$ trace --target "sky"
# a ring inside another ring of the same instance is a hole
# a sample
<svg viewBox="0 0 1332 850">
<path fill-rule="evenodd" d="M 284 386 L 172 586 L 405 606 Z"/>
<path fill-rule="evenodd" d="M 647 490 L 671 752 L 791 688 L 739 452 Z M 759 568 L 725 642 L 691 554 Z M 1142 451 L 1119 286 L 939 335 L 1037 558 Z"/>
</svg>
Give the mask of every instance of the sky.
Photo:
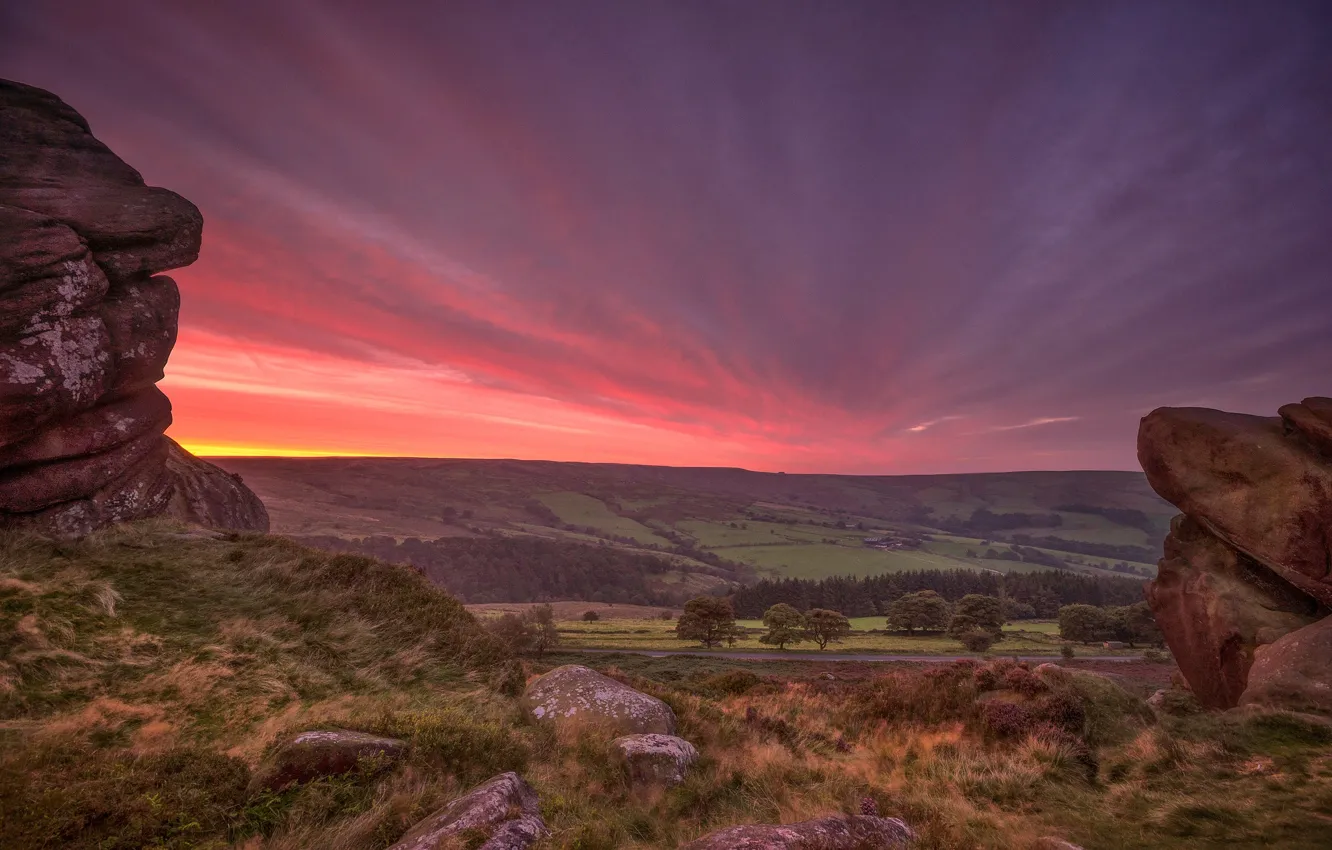
<svg viewBox="0 0 1332 850">
<path fill-rule="evenodd" d="M 11 0 L 0 4 L 0 75 L 52 90 L 84 114 L 97 136 L 146 177 L 191 199 L 206 217 L 200 261 L 173 274 L 183 291 L 180 336 L 162 385 L 175 406 L 171 435 L 200 454 L 347 454 L 534 458 L 872 474 L 1134 467 L 1137 420 L 1156 406 L 1204 406 L 1271 415 L 1280 404 L 1332 391 L 1332 3 L 1122 0 L 1113 3 L 608 0 L 413 2 Z"/>
</svg>

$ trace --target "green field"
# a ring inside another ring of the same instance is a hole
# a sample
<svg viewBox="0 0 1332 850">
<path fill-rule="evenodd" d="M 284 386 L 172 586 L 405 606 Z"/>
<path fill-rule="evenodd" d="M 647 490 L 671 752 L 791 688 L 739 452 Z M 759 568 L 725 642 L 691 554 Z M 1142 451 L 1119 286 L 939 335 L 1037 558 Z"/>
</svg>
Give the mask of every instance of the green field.
<svg viewBox="0 0 1332 850">
<path fill-rule="evenodd" d="M 564 649 L 582 648 L 636 650 L 683 650 L 708 652 L 696 643 L 676 638 L 674 621 L 617 618 L 588 622 L 580 620 L 560 620 L 556 622 Z M 868 630 L 884 628 L 884 618 L 880 617 L 851 618 L 853 633 L 840 642 L 829 645 L 826 652 L 845 653 L 874 653 L 916 655 L 949 655 L 968 654 L 956 640 L 938 634 L 913 636 L 883 633 L 870 634 Z M 1057 622 L 1033 621 L 1004 627 L 1004 638 L 991 649 L 991 654 L 1057 655 L 1060 651 Z M 747 628 L 749 635 L 728 649 L 770 652 L 777 648 L 758 642 L 763 630 L 761 620 L 742 620 L 737 623 Z M 1108 653 L 1100 647 L 1078 647 L 1074 650 L 1080 655 L 1124 654 L 1135 655 L 1136 651 L 1127 650 Z M 820 653 L 814 644 L 806 642 L 789 645 L 786 651 Z"/>
<path fill-rule="evenodd" d="M 1091 575 L 1117 575 L 1105 568 L 1126 560 L 1139 578 L 1151 575 L 1172 507 L 1153 495 L 1141 474 L 1122 472 L 1049 472 L 924 476 L 783 475 L 732 469 L 684 468 L 518 461 L 371 458 L 343 459 L 225 458 L 219 464 L 242 475 L 268 505 L 275 532 L 296 535 L 433 537 L 478 534 L 523 534 L 631 548 L 651 546 L 689 556 L 698 550 L 753 567 L 760 576 L 817 579 L 840 575 L 865 576 L 919 569 L 973 569 L 1006 573 L 1049 569 L 1036 561 L 982 559 L 986 549 L 1008 550 L 1005 536 L 1060 537 L 1073 549 L 1088 545 L 1137 547 L 1129 552 L 1090 554 L 1039 546 L 1073 571 Z M 1014 529 L 983 536 L 944 530 L 982 508 L 995 513 L 1059 514 L 1059 527 Z M 1136 524 L 1160 529 L 1154 533 L 1092 513 L 1054 511 L 1068 505 L 1142 512 Z M 863 538 L 887 534 L 926 537 L 920 547 L 882 551 L 863 546 Z"/>
<path fill-rule="evenodd" d="M 562 522 L 580 526 L 589 526 L 609 536 L 631 538 L 641 543 L 652 543 L 663 544 L 667 542 L 647 527 L 632 519 L 620 516 L 609 509 L 601 500 L 577 492 L 559 492 L 539 495 L 538 499 L 555 513 Z"/>
</svg>

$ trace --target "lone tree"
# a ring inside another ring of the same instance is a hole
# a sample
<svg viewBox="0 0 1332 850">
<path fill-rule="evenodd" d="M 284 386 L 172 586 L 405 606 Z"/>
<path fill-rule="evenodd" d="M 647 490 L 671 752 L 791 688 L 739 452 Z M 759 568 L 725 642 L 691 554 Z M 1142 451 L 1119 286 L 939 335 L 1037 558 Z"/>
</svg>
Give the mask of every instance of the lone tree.
<svg viewBox="0 0 1332 850">
<path fill-rule="evenodd" d="M 850 633 L 850 624 L 847 618 L 839 612 L 825 609 L 813 609 L 805 614 L 805 634 L 812 640 L 818 644 L 820 650 L 824 650 L 829 642 L 836 642 Z"/>
<path fill-rule="evenodd" d="M 805 637 L 806 618 L 791 605 L 784 603 L 779 603 L 770 607 L 763 616 L 763 622 L 768 631 L 758 639 L 763 643 L 777 645 L 779 649 L 784 649 L 786 644 L 801 642 Z"/>
<path fill-rule="evenodd" d="M 1065 640 L 1076 641 L 1086 644 L 1104 639 L 1109 630 L 1108 618 L 1104 609 L 1094 606 L 1082 604 L 1074 604 L 1061 607 L 1058 613 L 1058 619 L 1061 637 Z"/>
<path fill-rule="evenodd" d="M 560 639 L 554 620 L 552 605 L 544 604 L 535 607 L 529 610 L 526 615 L 531 627 L 532 637 L 531 647 L 538 655 L 543 654 L 545 650 L 558 644 Z"/>
<path fill-rule="evenodd" d="M 933 590 L 923 590 L 918 592 L 905 594 L 889 604 L 886 614 L 888 627 L 897 630 L 903 630 L 910 634 L 917 629 L 935 631 L 942 631 L 947 627 L 950 611 L 950 607 L 945 599 Z"/>
<path fill-rule="evenodd" d="M 973 632 L 987 632 L 997 641 L 1002 637 L 1002 628 L 1005 621 L 1001 600 L 996 597 L 977 594 L 966 594 L 954 607 L 947 631 L 948 636 L 958 639 Z"/>
<path fill-rule="evenodd" d="M 736 625 L 734 611 L 728 598 L 701 596 L 688 601 L 676 623 L 676 637 L 682 640 L 699 641 L 706 647 L 712 648 L 724 642 L 731 645 L 743 637 L 743 630 Z"/>
<path fill-rule="evenodd" d="M 600 620 L 600 616 L 596 611 L 588 610 L 582 615 L 582 619 L 586 622 L 594 622 Z"/>
<path fill-rule="evenodd" d="M 513 654 L 524 654 L 531 650 L 536 638 L 535 629 L 526 615 L 521 616 L 513 613 L 505 613 L 487 623 L 487 630 Z"/>
</svg>

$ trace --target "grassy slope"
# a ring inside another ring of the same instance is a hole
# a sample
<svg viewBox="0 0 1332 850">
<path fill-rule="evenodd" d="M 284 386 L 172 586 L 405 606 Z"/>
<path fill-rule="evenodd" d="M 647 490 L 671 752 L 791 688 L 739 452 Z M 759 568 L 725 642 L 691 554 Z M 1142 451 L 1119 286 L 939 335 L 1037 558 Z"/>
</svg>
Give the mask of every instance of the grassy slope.
<svg viewBox="0 0 1332 850">
<path fill-rule="evenodd" d="M 1284 715 L 1177 720 L 1158 727 L 1145 726 L 1140 702 L 1101 679 L 1079 678 L 1073 694 L 1087 714 L 1075 728 L 1096 750 L 1101 768 L 1091 780 L 1076 741 L 1033 730 L 1006 741 L 983 734 L 973 681 L 902 670 L 882 679 L 824 682 L 814 677 L 826 664 L 728 664 L 715 659 L 585 658 L 586 663 L 624 667 L 633 684 L 667 700 L 703 756 L 684 785 L 663 794 L 632 791 L 596 736 L 532 725 L 516 701 L 491 686 L 499 654 L 460 605 L 407 570 L 361 558 L 324 555 L 272 537 L 204 537 L 152 523 L 105 532 L 73 545 L 0 535 L 0 843 L 7 848 L 205 848 L 370 850 L 388 846 L 412 823 L 470 784 L 506 769 L 520 769 L 538 790 L 551 833 L 538 850 L 670 847 L 732 823 L 797 820 L 856 808 L 866 795 L 920 830 L 919 850 L 1026 850 L 1042 835 L 1063 835 L 1090 849 L 1320 847 L 1332 809 L 1332 732 Z M 280 732 L 337 725 L 405 737 L 413 744 L 406 763 L 390 770 L 366 769 L 277 794 L 246 792 L 252 768 Z M 744 722 L 751 706 L 764 722 Z M 557 661 L 531 663 L 533 673 Z"/>
<path fill-rule="evenodd" d="M 1065 524 L 1057 529 L 1017 529 L 1035 536 L 1051 534 L 1082 542 L 1155 547 L 1173 510 L 1153 494 L 1140 474 L 1124 472 L 1049 472 L 924 476 L 782 475 L 741 470 L 499 460 L 223 458 L 217 463 L 240 474 L 264 498 L 278 533 L 359 536 L 371 534 L 431 537 L 493 531 L 585 540 L 588 527 L 604 538 L 628 538 L 638 543 L 616 542 L 621 546 L 664 545 L 670 532 L 722 557 L 754 565 L 768 575 L 819 578 L 834 575 L 866 575 L 925 568 L 1021 570 L 1044 568 L 1010 561 L 982 561 L 964 557 L 968 549 L 984 552 L 980 539 L 943 535 L 918 551 L 879 551 L 863 548 L 859 539 L 874 531 L 922 529 L 909 523 L 915 512 L 928 507 L 939 517 L 967 516 L 981 506 L 996 512 L 1050 512 L 1058 505 L 1077 503 L 1143 510 L 1162 527 L 1155 535 L 1089 514 L 1061 513 Z M 1081 555 L 1075 571 L 1106 575 L 1112 559 Z M 559 523 L 544 523 L 525 507 L 535 500 L 558 515 Z M 836 519 L 865 524 L 867 531 L 825 527 Z M 467 519 L 444 520 L 445 508 L 471 513 Z M 764 516 L 793 520 L 795 524 L 763 521 Z M 1150 575 L 1154 564 L 1132 565 Z"/>
</svg>

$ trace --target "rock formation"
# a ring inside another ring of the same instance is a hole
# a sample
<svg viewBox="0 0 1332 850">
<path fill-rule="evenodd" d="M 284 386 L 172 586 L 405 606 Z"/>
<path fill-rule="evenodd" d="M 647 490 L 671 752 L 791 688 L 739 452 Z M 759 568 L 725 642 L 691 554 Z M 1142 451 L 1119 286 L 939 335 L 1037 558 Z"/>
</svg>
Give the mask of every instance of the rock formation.
<svg viewBox="0 0 1332 850">
<path fill-rule="evenodd" d="M 22 527 L 62 536 L 76 536 L 108 523 L 165 514 L 212 527 L 268 530 L 263 504 L 237 479 L 189 455 L 163 435 L 171 420 L 170 402 L 156 387 L 176 338 L 179 296 L 175 282 L 158 272 L 191 264 L 199 254 L 203 219 L 194 205 L 168 190 L 146 186 L 140 175 L 95 138 L 83 118 L 51 93 L 17 83 L 0 80 L 0 527 Z"/>
<path fill-rule="evenodd" d="M 648 734 L 673 735 L 676 729 L 676 717 L 670 707 L 661 700 L 638 691 L 587 667 L 576 665 L 565 665 L 551 670 L 528 685 L 524 698 L 534 718 L 544 721 L 576 721 L 594 724 L 605 724 L 627 734 Z"/>
<path fill-rule="evenodd" d="M 1153 489 L 1184 512 L 1172 522 L 1157 578 L 1148 586 L 1148 601 L 1190 687 L 1203 705 L 1217 709 L 1252 703 L 1292 708 L 1332 710 L 1332 656 L 1316 650 L 1326 646 L 1327 618 L 1332 601 L 1332 398 L 1312 398 L 1280 408 L 1278 417 L 1250 416 L 1197 408 L 1161 408 L 1143 418 L 1138 437 L 1138 457 Z"/>
<path fill-rule="evenodd" d="M 451 802 L 412 828 L 391 850 L 436 850 L 464 846 L 463 840 L 475 839 L 478 843 L 467 840 L 465 846 L 488 850 L 523 850 L 547 833 L 546 826 L 539 812 L 539 801 L 536 793 L 517 773 L 509 772 L 498 775 Z"/>
<path fill-rule="evenodd" d="M 355 730 L 308 730 L 279 743 L 260 766 L 251 782 L 251 793 L 263 789 L 279 791 L 293 784 L 308 782 L 315 779 L 349 773 L 370 760 L 381 760 L 386 764 L 400 759 L 407 752 L 407 743 L 401 740 L 375 736 Z"/>
<path fill-rule="evenodd" d="M 636 734 L 618 737 L 611 742 L 611 749 L 625 765 L 631 782 L 637 785 L 656 785 L 671 786 L 683 782 L 689 769 L 698 758 L 698 751 L 691 743 L 679 737 L 661 734 Z"/>
</svg>

